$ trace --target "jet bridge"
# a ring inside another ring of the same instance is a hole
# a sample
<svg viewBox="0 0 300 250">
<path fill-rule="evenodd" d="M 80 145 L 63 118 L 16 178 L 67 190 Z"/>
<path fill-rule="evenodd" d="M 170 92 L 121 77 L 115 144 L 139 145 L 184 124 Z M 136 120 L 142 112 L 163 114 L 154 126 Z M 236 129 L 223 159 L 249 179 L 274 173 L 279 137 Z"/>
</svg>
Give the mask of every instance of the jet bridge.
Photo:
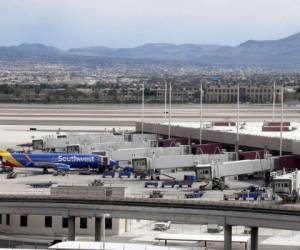
<svg viewBox="0 0 300 250">
<path fill-rule="evenodd" d="M 173 147 L 152 147 L 130 148 L 119 148 L 121 149 L 107 151 L 107 155 L 111 157 L 113 159 L 119 161 L 129 161 L 134 158 L 139 158 L 146 157 L 151 158 L 155 157 L 168 156 L 181 155 L 185 155 L 189 154 L 190 148 L 189 150 L 189 146 L 183 145 L 179 145 L 181 146 Z"/>
<path fill-rule="evenodd" d="M 83 134 L 69 133 L 63 136 L 55 136 L 51 135 L 43 137 L 41 140 L 33 140 L 33 147 L 40 150 L 45 149 L 53 149 L 62 152 L 67 151 L 67 147 L 76 145 L 78 148 L 77 152 L 84 153 L 91 153 L 97 151 L 105 151 L 110 148 L 118 149 L 123 148 L 133 148 L 153 146 L 157 146 L 157 139 L 155 134 L 141 134 L 131 133 L 127 134 L 117 135 L 110 133 L 100 133 L 93 134 L 89 133 Z"/>
<path fill-rule="evenodd" d="M 215 178 L 219 179 L 225 177 L 232 176 L 236 176 L 246 174 L 251 174 L 257 172 L 272 171 L 274 168 L 274 160 L 278 157 L 269 157 L 264 159 L 246 160 L 237 161 L 221 162 L 215 162 L 211 164 L 205 164 L 207 165 L 200 164 L 195 167 L 196 177 L 199 180 L 211 180 Z"/>
<path fill-rule="evenodd" d="M 193 167 L 198 164 L 209 164 L 212 162 L 219 162 L 228 161 L 229 154 L 225 153 L 226 154 L 222 154 L 208 155 L 210 154 L 194 155 L 189 154 L 187 155 L 171 155 L 155 157 L 150 157 L 132 158 L 132 166 L 134 170 L 140 172 L 140 171 L 147 172 L 151 170 L 173 169 Z"/>
</svg>

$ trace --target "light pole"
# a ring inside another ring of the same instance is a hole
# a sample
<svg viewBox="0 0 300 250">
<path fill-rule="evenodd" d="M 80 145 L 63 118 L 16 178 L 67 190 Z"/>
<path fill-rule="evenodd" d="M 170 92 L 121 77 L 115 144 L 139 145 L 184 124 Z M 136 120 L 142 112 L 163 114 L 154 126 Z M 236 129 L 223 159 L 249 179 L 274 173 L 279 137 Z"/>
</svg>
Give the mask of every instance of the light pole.
<svg viewBox="0 0 300 250">
<path fill-rule="evenodd" d="M 275 118 L 275 111 L 276 97 L 276 90 L 275 79 L 273 82 L 273 99 L 272 97 L 273 101 L 273 107 L 272 120 L 276 119 Z"/>
<path fill-rule="evenodd" d="M 143 82 L 142 87 L 142 115 L 141 128 L 141 132 L 143 136 L 144 133 L 144 107 L 145 109 L 144 104 L 144 95 L 145 87 Z"/>
<path fill-rule="evenodd" d="M 168 131 L 168 139 L 172 138 L 171 137 L 171 112 L 172 96 L 172 86 L 170 82 L 169 91 L 169 120 L 168 124 L 169 122 Z"/>
<path fill-rule="evenodd" d="M 167 82 L 165 82 L 164 97 L 164 113 L 165 115 L 164 116 L 166 122 L 167 119 Z"/>
<path fill-rule="evenodd" d="M 237 85 L 237 113 L 236 128 L 237 132 L 236 133 L 236 156 L 238 160 L 239 141 L 239 124 L 240 102 L 240 97 L 239 82 Z"/>
<path fill-rule="evenodd" d="M 203 95 L 202 90 L 203 92 L 202 84 L 201 82 L 200 93 L 200 117 L 199 115 L 200 120 L 199 123 L 200 121 L 199 126 L 199 144 L 202 144 L 202 116 L 203 106 L 202 108 L 203 102 Z"/>
<path fill-rule="evenodd" d="M 283 136 L 283 119 L 284 105 L 283 107 L 284 101 L 284 87 L 282 84 L 281 89 L 281 115 L 280 130 L 280 156 L 282 156 L 282 152 Z"/>
</svg>

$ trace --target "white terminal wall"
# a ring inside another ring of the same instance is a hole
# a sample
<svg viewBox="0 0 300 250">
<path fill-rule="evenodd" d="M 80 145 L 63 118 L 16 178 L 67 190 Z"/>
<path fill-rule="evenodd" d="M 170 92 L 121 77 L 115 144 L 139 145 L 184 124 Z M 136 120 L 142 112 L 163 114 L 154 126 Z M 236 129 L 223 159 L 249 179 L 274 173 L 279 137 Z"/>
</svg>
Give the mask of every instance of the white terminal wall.
<svg viewBox="0 0 300 250">
<path fill-rule="evenodd" d="M 58 238 L 63 237 L 67 237 L 68 233 L 68 228 L 62 228 L 62 216 L 52 216 L 52 227 L 48 228 L 45 227 L 45 216 L 39 215 L 28 215 L 27 219 L 28 223 L 27 227 L 20 227 L 20 215 L 12 214 L 10 216 L 10 225 L 6 225 L 6 215 L 2 213 L 2 224 L 0 224 L 0 233 L 7 234 L 16 234 L 32 236 L 44 236 Z M 93 237 L 95 228 L 95 218 L 87 218 L 87 229 L 80 229 L 80 217 L 76 218 L 75 230 L 77 236 L 89 236 Z M 125 224 L 126 224 L 124 219 L 112 219 L 112 229 L 107 229 L 106 232 L 107 235 L 117 235 L 126 232 Z"/>
<path fill-rule="evenodd" d="M 67 237 L 68 229 L 62 227 L 62 220 L 63 216 L 67 217 L 67 214 L 60 216 L 52 216 L 52 227 L 48 228 L 45 227 L 45 216 L 37 215 L 28 215 L 27 219 L 28 223 L 27 227 L 21 227 L 20 222 L 20 215 L 10 214 L 10 225 L 6 225 L 6 214 L 2 214 L 2 224 L 0 224 L 0 233 L 11 234 L 18 234 L 36 236 Z M 51 188 L 51 195 L 55 196 L 59 195 L 72 196 L 88 196 L 107 197 L 108 191 L 111 197 L 125 197 L 125 187 L 107 187 L 79 186 L 59 186 Z M 80 219 L 76 217 L 76 235 L 81 236 L 94 236 L 95 224 L 95 219 L 91 217 L 92 218 L 87 218 L 87 225 L 88 225 L 86 229 L 80 228 Z M 125 220 L 126 219 L 112 218 L 112 229 L 106 229 L 107 235 L 117 235 L 123 233 L 127 230 Z M 9 214 L 9 211 L 6 212 Z"/>
<path fill-rule="evenodd" d="M 298 155 L 300 155 L 300 140 L 294 140 L 293 142 L 293 146 L 292 153 Z"/>
<path fill-rule="evenodd" d="M 247 122 L 243 129 L 240 127 L 239 144 L 250 147 L 263 149 L 265 147 L 270 150 L 280 150 L 280 132 L 263 132 L 262 127 L 263 123 Z M 236 141 L 236 127 L 210 127 L 202 129 L 202 140 L 235 145 Z M 191 122 L 179 122 L 177 123 L 172 123 L 171 130 L 171 137 L 181 137 L 199 140 L 199 123 Z M 300 147 L 298 143 L 294 144 L 294 142 L 300 140 L 300 123 L 292 123 L 292 127 L 296 129 L 292 131 L 283 132 L 282 150 L 286 152 L 295 153 L 300 151 Z M 157 133 L 163 135 L 168 135 L 168 125 L 164 124 L 144 123 L 144 131 L 150 133 L 155 127 Z M 136 131 L 140 131 L 141 125 L 138 121 L 136 124 Z"/>
</svg>

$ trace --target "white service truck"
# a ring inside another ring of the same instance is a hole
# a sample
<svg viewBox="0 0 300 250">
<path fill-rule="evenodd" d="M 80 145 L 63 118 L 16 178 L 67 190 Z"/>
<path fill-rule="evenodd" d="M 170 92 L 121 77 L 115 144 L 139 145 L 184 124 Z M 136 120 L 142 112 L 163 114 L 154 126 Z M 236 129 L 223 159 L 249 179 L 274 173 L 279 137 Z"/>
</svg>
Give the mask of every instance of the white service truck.
<svg viewBox="0 0 300 250">
<path fill-rule="evenodd" d="M 299 199 L 300 191 L 300 171 L 296 171 L 294 172 L 272 177 L 274 178 L 272 182 L 273 186 L 273 192 L 280 196 L 284 202 L 295 202 Z"/>
</svg>

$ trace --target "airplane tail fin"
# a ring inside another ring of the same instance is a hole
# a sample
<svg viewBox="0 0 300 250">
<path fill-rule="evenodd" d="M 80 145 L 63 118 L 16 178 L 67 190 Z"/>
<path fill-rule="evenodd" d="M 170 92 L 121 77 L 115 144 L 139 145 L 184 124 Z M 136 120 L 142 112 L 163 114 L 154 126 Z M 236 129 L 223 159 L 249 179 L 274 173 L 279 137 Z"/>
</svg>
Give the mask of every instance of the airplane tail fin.
<svg viewBox="0 0 300 250">
<path fill-rule="evenodd" d="M 4 149 L 0 148 L 0 157 L 2 158 L 8 154 L 8 151 Z"/>
</svg>

